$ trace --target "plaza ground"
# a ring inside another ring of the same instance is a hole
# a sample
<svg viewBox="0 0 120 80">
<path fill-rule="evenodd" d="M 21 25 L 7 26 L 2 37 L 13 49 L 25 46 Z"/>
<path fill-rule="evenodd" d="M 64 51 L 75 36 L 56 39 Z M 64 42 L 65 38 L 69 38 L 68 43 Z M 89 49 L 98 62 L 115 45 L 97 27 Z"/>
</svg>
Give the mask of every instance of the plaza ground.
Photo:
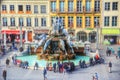
<svg viewBox="0 0 120 80">
<path fill-rule="evenodd" d="M 109 57 L 107 57 L 105 52 L 106 50 L 106 46 L 102 46 L 104 45 L 100 46 L 101 50 L 100 49 L 100 53 L 105 60 L 105 64 L 97 64 L 97 65 L 82 69 L 78 67 L 77 66 L 76 70 L 71 73 L 67 74 L 69 73 L 62 74 L 64 73 L 54 73 L 53 71 L 49 71 L 47 72 L 47 76 L 48 80 L 92 80 L 92 76 L 96 73 L 98 73 L 99 79 L 100 80 L 120 80 L 120 67 L 119 69 L 120 63 L 120 59 L 115 59 L 117 58 L 113 55 L 112 55 Z M 7 69 L 7 80 L 43 80 L 43 71 L 41 70 L 24 69 L 23 69 L 13 65 L 11 61 L 10 67 L 5 69 Z M 2 58 L 0 60 L 1 60 L 0 71 L 0 80 L 4 80 L 2 78 L 2 71 L 5 67 L 5 62 L 6 58 L 10 56 L 13 52 L 12 52 L 10 53 L 9 53 Z M 112 73 L 109 73 L 108 70 L 108 63 L 110 60 L 113 64 L 112 71 Z M 119 46 L 120 45 L 118 45 L 112 45 L 112 46 L 116 51 Z"/>
</svg>

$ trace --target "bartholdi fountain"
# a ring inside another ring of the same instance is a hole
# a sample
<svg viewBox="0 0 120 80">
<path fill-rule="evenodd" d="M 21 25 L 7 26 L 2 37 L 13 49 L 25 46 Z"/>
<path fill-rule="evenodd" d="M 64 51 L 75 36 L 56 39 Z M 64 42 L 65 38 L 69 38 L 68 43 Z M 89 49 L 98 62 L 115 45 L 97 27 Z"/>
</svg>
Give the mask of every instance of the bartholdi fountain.
<svg viewBox="0 0 120 80">
<path fill-rule="evenodd" d="M 39 47 L 42 47 L 42 52 L 40 54 L 36 54 L 38 55 L 38 59 L 54 60 L 68 60 L 75 59 L 76 54 L 74 52 L 73 46 L 73 42 L 71 42 L 75 39 L 72 39 L 71 35 L 73 34 L 69 34 L 62 24 L 63 24 L 62 20 L 58 18 L 56 18 L 55 20 L 54 18 L 53 28 L 54 29 L 50 30 L 49 36 L 48 38 L 46 34 L 43 34 L 37 38 L 39 38 L 39 41 L 36 42 L 36 45 L 34 49 L 35 54 L 37 50 Z"/>
</svg>

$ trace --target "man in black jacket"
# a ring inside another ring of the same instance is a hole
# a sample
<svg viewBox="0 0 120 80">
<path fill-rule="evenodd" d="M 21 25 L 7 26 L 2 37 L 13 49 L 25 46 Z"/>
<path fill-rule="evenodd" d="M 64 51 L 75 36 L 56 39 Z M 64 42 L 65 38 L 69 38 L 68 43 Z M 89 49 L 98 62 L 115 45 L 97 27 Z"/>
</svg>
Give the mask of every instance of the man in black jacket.
<svg viewBox="0 0 120 80">
<path fill-rule="evenodd" d="M 109 65 L 109 72 L 111 73 L 112 64 L 110 60 Z"/>
<path fill-rule="evenodd" d="M 4 80 L 6 80 L 7 74 L 7 72 L 4 68 L 3 72 L 3 76 L 2 74 Z"/>
</svg>

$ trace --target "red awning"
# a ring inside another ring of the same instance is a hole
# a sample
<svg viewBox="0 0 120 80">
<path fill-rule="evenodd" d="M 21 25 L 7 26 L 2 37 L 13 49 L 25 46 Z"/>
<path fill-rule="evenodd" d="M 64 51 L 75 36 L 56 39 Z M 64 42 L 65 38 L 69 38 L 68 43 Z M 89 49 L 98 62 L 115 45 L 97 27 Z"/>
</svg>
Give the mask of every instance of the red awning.
<svg viewBox="0 0 120 80">
<path fill-rule="evenodd" d="M 2 34 L 4 34 L 4 32 L 7 34 L 20 34 L 20 30 L 2 30 Z M 22 35 L 23 33 L 25 31 L 22 31 Z"/>
</svg>

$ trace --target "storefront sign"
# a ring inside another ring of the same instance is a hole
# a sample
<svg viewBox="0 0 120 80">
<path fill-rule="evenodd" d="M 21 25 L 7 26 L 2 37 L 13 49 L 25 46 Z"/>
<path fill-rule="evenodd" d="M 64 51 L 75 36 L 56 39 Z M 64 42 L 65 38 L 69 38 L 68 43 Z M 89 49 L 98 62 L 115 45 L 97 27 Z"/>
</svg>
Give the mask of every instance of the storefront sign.
<svg viewBox="0 0 120 80">
<path fill-rule="evenodd" d="M 49 30 L 47 29 L 39 29 L 41 30 L 37 29 L 34 29 L 34 33 L 37 34 L 44 34 L 42 33 L 48 34 Z"/>
<path fill-rule="evenodd" d="M 87 28 L 84 29 L 88 30 L 93 30 L 93 28 L 89 28 L 91 27 Z"/>
<path fill-rule="evenodd" d="M 20 34 L 20 30 L 2 30 L 2 34 L 4 34 L 4 32 L 7 34 Z M 22 31 L 22 35 L 24 32 L 25 31 Z"/>
<path fill-rule="evenodd" d="M 120 33 L 120 29 L 116 28 L 103 28 L 102 30 L 102 34 L 106 34 L 113 35 L 119 35 Z"/>
</svg>

